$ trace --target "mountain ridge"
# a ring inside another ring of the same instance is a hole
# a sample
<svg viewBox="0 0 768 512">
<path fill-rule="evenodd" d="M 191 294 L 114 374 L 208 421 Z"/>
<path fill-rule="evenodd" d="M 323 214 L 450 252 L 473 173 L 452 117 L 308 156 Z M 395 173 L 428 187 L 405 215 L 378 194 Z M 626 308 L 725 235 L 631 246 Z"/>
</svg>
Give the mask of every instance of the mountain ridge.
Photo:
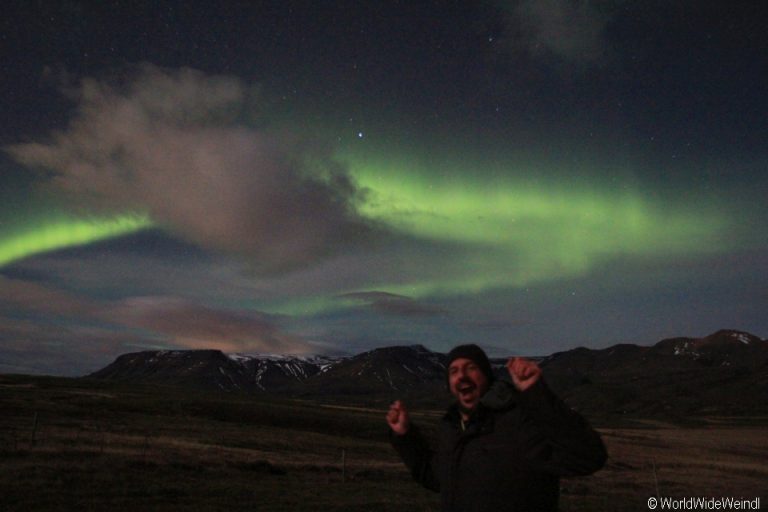
<svg viewBox="0 0 768 512">
<path fill-rule="evenodd" d="M 768 413 L 759 396 L 768 396 L 768 341 L 743 331 L 723 329 L 702 338 L 682 337 L 667 338 L 649 346 L 622 343 L 601 349 L 579 347 L 536 358 L 542 368 L 546 382 L 574 408 L 595 413 L 682 415 L 712 412 L 733 414 Z M 228 392 L 275 393 L 310 399 L 381 402 L 398 397 L 427 402 L 446 396 L 445 372 L 446 354 L 432 351 L 421 345 L 401 345 L 378 348 L 347 357 L 225 354 L 217 350 L 168 351 L 147 351 L 120 355 L 112 364 L 86 377 L 118 382 L 159 384 Z M 506 378 L 505 358 L 491 358 L 497 377 Z"/>
</svg>

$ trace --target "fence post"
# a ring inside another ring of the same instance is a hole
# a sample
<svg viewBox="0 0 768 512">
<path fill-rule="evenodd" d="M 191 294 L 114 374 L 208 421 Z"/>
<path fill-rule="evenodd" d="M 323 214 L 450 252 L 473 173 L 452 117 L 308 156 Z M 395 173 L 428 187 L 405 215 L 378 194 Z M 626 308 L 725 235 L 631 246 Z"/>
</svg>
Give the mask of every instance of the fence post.
<svg viewBox="0 0 768 512">
<path fill-rule="evenodd" d="M 38 412 L 36 411 L 34 415 L 32 430 L 31 437 L 31 446 L 35 447 L 36 441 L 36 434 L 38 423 Z"/>
</svg>

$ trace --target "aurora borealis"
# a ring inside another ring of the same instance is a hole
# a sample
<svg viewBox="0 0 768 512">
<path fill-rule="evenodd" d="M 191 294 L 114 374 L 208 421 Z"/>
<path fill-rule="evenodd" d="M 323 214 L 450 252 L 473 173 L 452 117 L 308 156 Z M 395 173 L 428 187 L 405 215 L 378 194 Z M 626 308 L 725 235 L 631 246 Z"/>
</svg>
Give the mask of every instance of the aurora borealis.
<svg viewBox="0 0 768 512">
<path fill-rule="evenodd" d="M 762 9 L 721 3 L 519 2 L 316 5 L 288 2 L 121 6 L 104 13 L 82 4 L 35 6 L 14 2 L 8 35 L 10 78 L 4 87 L 0 192 L 0 372 L 79 374 L 98 368 L 120 353 L 151 348 L 214 348 L 243 352 L 352 353 L 384 345 L 418 343 L 443 352 L 460 341 L 478 342 L 492 353 L 540 355 L 579 346 L 601 347 L 620 342 L 648 344 L 668 336 L 697 336 L 729 327 L 766 337 L 768 238 L 765 196 L 768 174 L 766 78 L 759 71 L 767 58 Z M 579 26 L 557 24 L 564 16 Z"/>
<path fill-rule="evenodd" d="M 42 221 L 37 225 L 21 228 L 17 234 L 8 233 L 0 245 L 0 266 L 4 266 L 34 255 L 63 248 L 91 243 L 113 237 L 122 236 L 152 226 L 151 222 L 146 216 L 130 215 L 126 215 L 109 219 L 86 219 L 61 217 Z"/>
<path fill-rule="evenodd" d="M 599 261 L 622 255 L 646 255 L 665 256 L 689 252 L 705 253 L 711 250 L 712 241 L 722 234 L 729 224 L 727 214 L 689 207 L 689 211 L 665 212 L 662 207 L 652 205 L 638 194 L 626 191 L 604 191 L 586 187 L 582 190 L 553 181 L 532 186 L 507 180 L 435 180 L 427 170 L 425 179 L 405 166 L 382 171 L 361 169 L 354 177 L 370 193 L 360 209 L 367 217 L 384 222 L 393 229 L 424 239 L 438 240 L 476 247 L 491 256 L 480 260 L 481 266 L 468 264 L 468 275 L 443 279 L 448 293 L 480 291 L 495 286 L 522 286 L 555 278 L 583 275 Z M 420 296 L 437 292 L 441 285 L 411 282 L 402 290 L 380 287 L 386 290 Z"/>
</svg>

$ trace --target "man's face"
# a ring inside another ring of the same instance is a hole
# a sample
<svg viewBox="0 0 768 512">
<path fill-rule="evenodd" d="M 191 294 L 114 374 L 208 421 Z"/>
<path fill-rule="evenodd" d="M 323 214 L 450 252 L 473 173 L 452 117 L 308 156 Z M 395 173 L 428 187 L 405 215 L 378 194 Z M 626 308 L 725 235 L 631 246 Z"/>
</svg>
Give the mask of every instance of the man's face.
<svg viewBox="0 0 768 512">
<path fill-rule="evenodd" d="M 448 379 L 450 392 L 455 396 L 461 409 L 466 412 L 471 412 L 476 408 L 481 398 L 488 389 L 488 380 L 477 364 L 472 360 L 465 358 L 457 358 L 450 365 L 448 369 Z"/>
</svg>

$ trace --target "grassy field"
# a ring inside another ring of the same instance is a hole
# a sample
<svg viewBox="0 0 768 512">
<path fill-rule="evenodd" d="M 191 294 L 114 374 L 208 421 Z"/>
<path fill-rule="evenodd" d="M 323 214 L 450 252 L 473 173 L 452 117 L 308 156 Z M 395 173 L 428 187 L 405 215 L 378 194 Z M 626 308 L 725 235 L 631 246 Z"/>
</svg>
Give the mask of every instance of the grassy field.
<svg viewBox="0 0 768 512">
<path fill-rule="evenodd" d="M 437 511 L 437 496 L 414 484 L 388 444 L 382 410 L 233 395 L 191 395 L 169 389 L 135 389 L 78 380 L 0 375 L 0 511 L 64 510 L 157 511 L 173 510 L 340 511 Z M 700 426 L 684 428 L 652 422 L 600 428 L 611 456 L 606 468 L 591 477 L 562 480 L 562 511 L 598 510 L 647 510 L 646 499 L 658 493 L 664 496 L 729 496 L 751 498 L 764 494 L 768 477 L 768 421 L 759 418 L 751 421 L 725 419 L 702 421 Z M 438 411 L 415 411 L 416 421 L 425 426 L 436 423 Z"/>
</svg>

